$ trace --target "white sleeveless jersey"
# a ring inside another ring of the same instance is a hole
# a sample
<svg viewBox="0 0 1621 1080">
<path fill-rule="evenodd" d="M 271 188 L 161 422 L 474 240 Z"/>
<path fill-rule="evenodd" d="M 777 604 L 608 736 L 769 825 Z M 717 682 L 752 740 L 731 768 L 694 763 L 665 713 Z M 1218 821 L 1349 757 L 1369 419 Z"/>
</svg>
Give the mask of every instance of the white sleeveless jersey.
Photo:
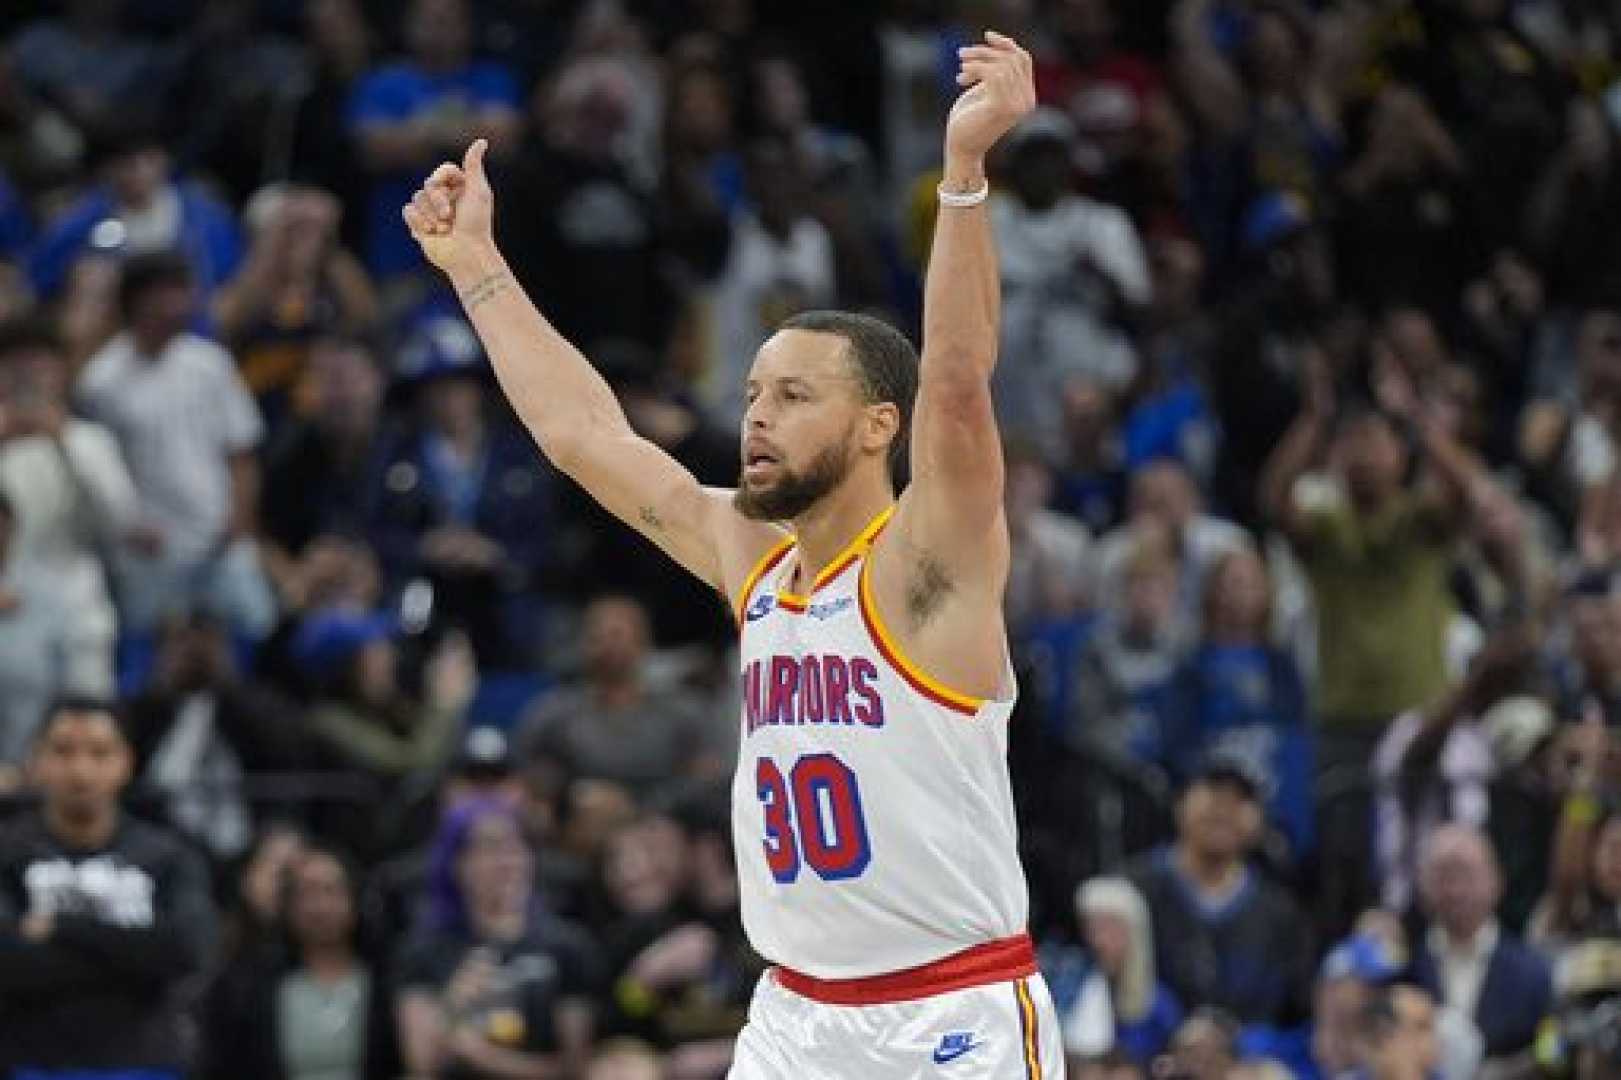
<svg viewBox="0 0 1621 1080">
<path fill-rule="evenodd" d="M 902 655 L 874 609 L 865 555 L 894 508 L 875 519 L 802 597 L 787 593 L 794 543 L 787 539 L 758 564 L 738 597 L 744 693 L 740 754 L 733 786 L 733 818 L 743 922 L 753 946 L 772 963 L 821 979 L 860 978 L 918 967 L 972 947 L 1026 933 L 1028 893 L 1016 849 L 1016 824 L 1006 760 L 1008 717 L 1014 704 L 1010 669 L 1008 701 L 977 699 L 952 691 L 916 668 Z"/>
</svg>

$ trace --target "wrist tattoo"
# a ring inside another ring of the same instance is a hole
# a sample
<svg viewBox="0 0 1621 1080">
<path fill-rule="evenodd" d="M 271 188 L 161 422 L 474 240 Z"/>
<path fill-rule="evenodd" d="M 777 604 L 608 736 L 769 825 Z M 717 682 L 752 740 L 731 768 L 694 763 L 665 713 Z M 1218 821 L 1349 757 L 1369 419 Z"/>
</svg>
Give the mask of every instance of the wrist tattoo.
<svg viewBox="0 0 1621 1080">
<path fill-rule="evenodd" d="M 470 311 L 507 289 L 511 284 L 510 276 L 502 270 L 491 274 L 480 280 L 463 292 L 460 297 L 465 309 Z"/>
<path fill-rule="evenodd" d="M 655 530 L 661 530 L 665 527 L 662 519 L 651 506 L 642 506 L 639 512 L 639 517 L 642 523 Z"/>
</svg>

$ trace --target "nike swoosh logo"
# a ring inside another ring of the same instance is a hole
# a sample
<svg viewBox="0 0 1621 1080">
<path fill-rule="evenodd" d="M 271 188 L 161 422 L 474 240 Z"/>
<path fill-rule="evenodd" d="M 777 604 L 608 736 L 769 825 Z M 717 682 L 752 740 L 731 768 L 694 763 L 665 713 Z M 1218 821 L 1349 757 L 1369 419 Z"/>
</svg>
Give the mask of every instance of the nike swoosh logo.
<svg viewBox="0 0 1621 1080">
<path fill-rule="evenodd" d="M 978 1047 L 981 1043 L 971 1043 L 969 1044 L 937 1048 L 933 1054 L 933 1059 L 936 1064 L 947 1064 L 965 1055 Z"/>
</svg>

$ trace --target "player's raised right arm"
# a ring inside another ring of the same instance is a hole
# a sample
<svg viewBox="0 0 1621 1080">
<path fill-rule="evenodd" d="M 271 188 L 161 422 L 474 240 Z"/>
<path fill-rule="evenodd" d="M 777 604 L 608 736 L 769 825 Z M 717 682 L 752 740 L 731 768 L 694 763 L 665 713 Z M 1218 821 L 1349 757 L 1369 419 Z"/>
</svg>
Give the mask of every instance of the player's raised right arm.
<svg viewBox="0 0 1621 1080">
<path fill-rule="evenodd" d="M 426 257 L 449 277 L 488 354 L 504 393 L 549 460 L 624 522 L 644 534 L 690 572 L 719 589 L 724 587 L 720 546 L 721 513 L 730 512 L 724 494 L 703 489 L 690 472 L 661 449 L 635 434 L 611 389 L 581 353 L 549 324 L 514 279 L 493 239 L 493 195 L 484 170 L 485 140 L 479 139 L 469 148 L 462 164 L 441 164 L 402 212 Z"/>
</svg>

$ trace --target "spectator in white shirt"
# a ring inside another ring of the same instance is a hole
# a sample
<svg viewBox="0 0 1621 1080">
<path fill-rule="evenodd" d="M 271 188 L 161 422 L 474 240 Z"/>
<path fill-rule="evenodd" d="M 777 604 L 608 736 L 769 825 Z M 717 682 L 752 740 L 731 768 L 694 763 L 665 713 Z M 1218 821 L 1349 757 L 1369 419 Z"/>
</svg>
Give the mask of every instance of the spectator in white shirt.
<svg viewBox="0 0 1621 1080">
<path fill-rule="evenodd" d="M 260 475 L 254 452 L 264 432 L 260 416 L 227 351 L 185 329 L 194 304 L 192 275 L 184 260 L 171 254 L 133 257 L 125 266 L 119 299 L 126 328 L 88 362 L 77 387 L 86 411 L 111 429 L 124 451 L 140 502 L 139 518 L 117 560 L 121 607 L 129 632 L 147 635 L 166 614 L 200 608 L 224 620 L 240 634 L 256 639 L 268 633 L 275 617 L 274 600 L 262 572 L 253 538 Z"/>
<path fill-rule="evenodd" d="M 1021 428 L 1035 436 L 1050 453 L 1062 448 L 1062 388 L 1076 375 L 1092 377 L 1114 390 L 1124 389 L 1137 373 L 1137 358 L 1121 326 L 1152 297 L 1146 256 L 1130 217 L 1123 210 L 1072 192 L 1074 127 L 1059 110 L 1038 107 L 1008 138 L 1005 194 L 997 194 L 990 207 L 1001 260 L 1003 311 L 1000 356 L 993 383 L 1004 427 Z"/>
<path fill-rule="evenodd" d="M 9 497 L 16 518 L 11 556 L 18 573 L 49 594 L 68 621 L 70 633 L 62 676 L 68 690 L 92 696 L 107 696 L 113 692 L 113 652 L 117 622 L 102 559 L 115 549 L 134 520 L 136 494 L 116 441 L 101 424 L 68 415 L 70 368 L 60 340 L 46 323 L 26 320 L 0 326 L 0 491 Z"/>
</svg>

